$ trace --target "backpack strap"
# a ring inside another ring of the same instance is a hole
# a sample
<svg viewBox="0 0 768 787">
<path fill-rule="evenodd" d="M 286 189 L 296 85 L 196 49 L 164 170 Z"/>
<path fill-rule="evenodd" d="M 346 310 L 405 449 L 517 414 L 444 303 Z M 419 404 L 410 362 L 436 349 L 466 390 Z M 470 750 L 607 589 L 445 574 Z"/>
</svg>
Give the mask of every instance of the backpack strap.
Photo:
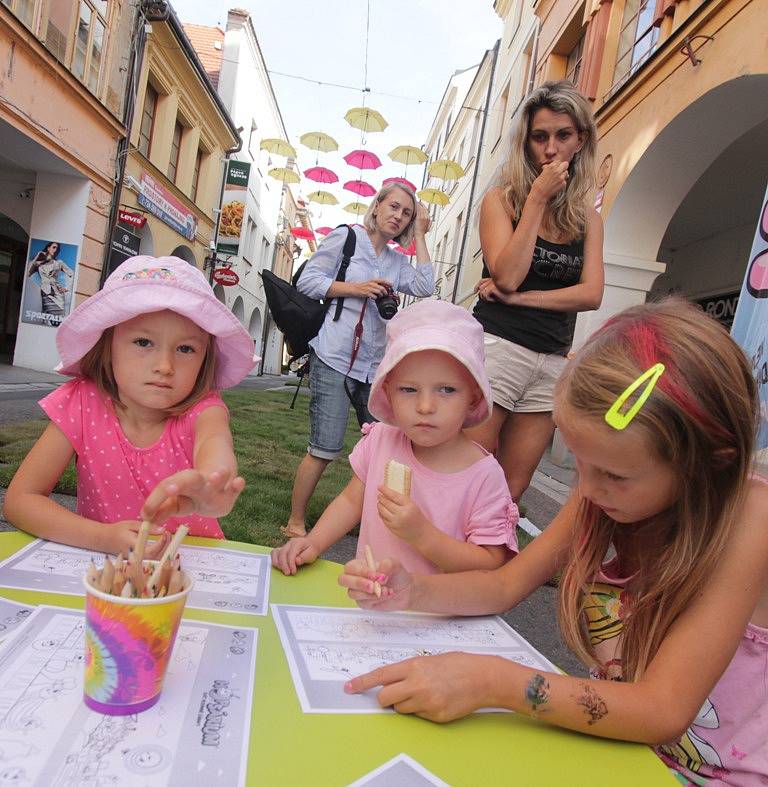
<svg viewBox="0 0 768 787">
<path fill-rule="evenodd" d="M 351 259 L 355 252 L 356 244 L 356 236 L 352 227 L 348 225 L 339 225 L 339 227 L 346 226 L 348 234 L 343 247 L 341 264 L 335 280 L 344 282 Z M 336 306 L 333 318 L 333 321 L 339 321 L 343 309 L 344 297 L 336 298 Z"/>
</svg>

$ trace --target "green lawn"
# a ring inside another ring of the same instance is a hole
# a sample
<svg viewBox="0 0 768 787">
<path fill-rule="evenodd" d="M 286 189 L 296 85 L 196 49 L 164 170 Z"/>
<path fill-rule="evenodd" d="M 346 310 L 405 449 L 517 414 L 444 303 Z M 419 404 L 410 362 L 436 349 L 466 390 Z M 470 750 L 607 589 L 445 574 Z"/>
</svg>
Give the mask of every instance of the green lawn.
<svg viewBox="0 0 768 787">
<path fill-rule="evenodd" d="M 287 388 L 285 392 L 236 391 L 223 393 L 230 410 L 235 449 L 241 473 L 248 483 L 233 511 L 220 522 L 227 539 L 273 546 L 285 542 L 278 526 L 285 524 L 290 508 L 290 497 L 295 470 L 306 450 L 309 425 L 307 395 L 299 395 L 294 410 L 289 409 L 293 388 Z M 26 453 L 45 428 L 48 421 L 42 419 L 0 427 L 0 486 L 7 487 L 12 477 Z M 310 525 L 316 521 L 326 506 L 347 482 L 352 474 L 347 459 L 343 458 L 328 467 L 309 506 L 308 519 Z M 72 495 L 77 494 L 74 467 L 70 465 L 54 491 Z M 345 444 L 345 457 L 359 438 L 359 429 L 355 418 L 351 414 Z M 518 527 L 521 548 L 531 538 Z"/>
</svg>

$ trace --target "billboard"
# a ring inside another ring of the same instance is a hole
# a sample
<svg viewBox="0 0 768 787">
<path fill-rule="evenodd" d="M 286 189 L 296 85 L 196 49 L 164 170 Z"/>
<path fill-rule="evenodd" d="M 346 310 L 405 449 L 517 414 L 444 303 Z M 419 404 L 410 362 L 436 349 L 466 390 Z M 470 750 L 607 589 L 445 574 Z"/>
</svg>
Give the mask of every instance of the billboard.
<svg viewBox="0 0 768 787">
<path fill-rule="evenodd" d="M 190 241 L 194 241 L 197 230 L 197 218 L 173 194 L 154 178 L 146 172 L 142 172 L 140 179 L 140 193 L 137 198 L 138 203 L 158 218 Z"/>
<path fill-rule="evenodd" d="M 237 255 L 239 251 L 245 213 L 248 183 L 251 164 L 235 160 L 229 160 L 222 201 L 217 247 L 217 251 L 226 255 Z"/>
<path fill-rule="evenodd" d="M 78 246 L 45 239 L 32 238 L 30 242 L 26 268 L 21 311 L 21 321 L 30 324 L 57 327 L 69 313 L 71 309 L 74 277 L 76 267 Z"/>
</svg>

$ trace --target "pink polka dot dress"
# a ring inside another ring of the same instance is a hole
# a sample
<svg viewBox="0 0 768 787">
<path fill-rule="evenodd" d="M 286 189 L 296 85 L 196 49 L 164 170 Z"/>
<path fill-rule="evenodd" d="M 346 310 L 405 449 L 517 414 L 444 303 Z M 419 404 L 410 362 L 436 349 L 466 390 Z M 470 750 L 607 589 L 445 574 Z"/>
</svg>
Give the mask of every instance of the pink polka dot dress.
<svg viewBox="0 0 768 787">
<path fill-rule="evenodd" d="M 162 435 L 154 445 L 144 448 L 135 447 L 127 438 L 117 418 L 111 400 L 103 394 L 93 382 L 85 378 L 77 378 L 64 384 L 39 402 L 46 415 L 64 432 L 76 454 L 77 486 L 77 512 L 84 517 L 106 523 L 140 518 L 139 513 L 145 499 L 159 482 L 171 474 L 193 467 L 194 427 L 197 416 L 211 405 L 227 408 L 218 393 L 212 393 L 182 415 L 168 418 Z M 222 539 L 224 535 L 216 519 L 192 514 L 181 518 L 171 518 L 164 524 L 167 530 L 173 533 L 182 522 L 190 527 L 190 535 Z"/>
</svg>

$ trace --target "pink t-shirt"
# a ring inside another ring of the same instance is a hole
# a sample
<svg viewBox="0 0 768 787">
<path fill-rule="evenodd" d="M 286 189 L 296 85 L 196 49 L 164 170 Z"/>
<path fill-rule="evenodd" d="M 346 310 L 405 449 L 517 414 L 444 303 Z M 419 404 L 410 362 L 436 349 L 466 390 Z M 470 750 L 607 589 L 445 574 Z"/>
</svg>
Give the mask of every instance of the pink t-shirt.
<svg viewBox="0 0 768 787">
<path fill-rule="evenodd" d="M 408 571 L 422 573 L 440 573 L 438 567 L 389 530 L 379 517 L 377 510 L 378 487 L 384 483 L 385 467 L 390 458 L 409 466 L 412 470 L 411 499 L 431 522 L 442 531 L 456 539 L 482 545 L 504 545 L 513 553 L 517 553 L 516 525 L 518 520 L 518 510 L 510 496 L 503 471 L 494 457 L 487 454 L 464 470 L 448 474 L 436 472 L 420 464 L 414 455 L 410 441 L 398 428 L 382 423 L 363 426 L 364 435 L 348 457 L 353 470 L 365 485 L 365 491 L 357 555 L 362 557 L 366 543 L 370 546 L 377 559 L 396 556 Z"/>
<path fill-rule="evenodd" d="M 748 624 L 734 657 L 704 703 L 698 715 L 683 737 L 678 741 L 656 747 L 656 752 L 668 765 L 684 775 L 694 784 L 721 785 L 736 785 L 740 787 L 757 787 L 768 783 L 768 629 Z M 625 587 L 630 579 L 617 576 L 616 570 L 618 562 L 615 558 L 604 566 L 592 588 L 586 610 L 588 628 L 597 657 L 607 668 L 594 677 L 621 680 L 621 657 L 620 648 L 623 619 L 633 600 Z"/>
<path fill-rule="evenodd" d="M 144 500 L 159 482 L 171 474 L 193 467 L 194 427 L 197 416 L 210 406 L 226 407 L 218 393 L 212 392 L 196 405 L 181 415 L 168 418 L 162 435 L 154 445 L 144 448 L 135 447 L 126 437 L 117 417 L 112 403 L 90 379 L 76 378 L 64 384 L 40 401 L 40 405 L 49 417 L 64 433 L 76 453 L 77 485 L 77 512 L 84 517 L 106 523 L 138 519 Z M 182 523 L 189 525 L 191 535 L 213 538 L 225 538 L 217 519 L 192 514 L 181 518 L 171 518 L 164 525 L 172 533 Z"/>
</svg>

